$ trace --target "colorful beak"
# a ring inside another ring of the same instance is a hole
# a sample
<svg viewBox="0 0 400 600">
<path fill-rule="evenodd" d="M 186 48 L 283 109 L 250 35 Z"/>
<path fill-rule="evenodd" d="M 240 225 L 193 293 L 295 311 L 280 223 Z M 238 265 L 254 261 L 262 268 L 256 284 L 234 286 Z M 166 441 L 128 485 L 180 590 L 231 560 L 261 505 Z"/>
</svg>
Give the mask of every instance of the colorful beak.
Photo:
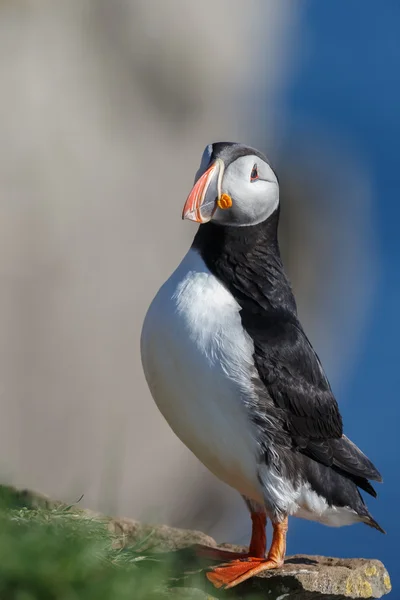
<svg viewBox="0 0 400 600">
<path fill-rule="evenodd" d="M 211 220 L 217 207 L 218 200 L 221 195 L 221 184 L 224 167 L 224 162 L 220 159 L 216 159 L 215 161 L 196 182 L 189 195 L 184 206 L 182 214 L 182 218 L 201 223 L 205 223 Z"/>
</svg>

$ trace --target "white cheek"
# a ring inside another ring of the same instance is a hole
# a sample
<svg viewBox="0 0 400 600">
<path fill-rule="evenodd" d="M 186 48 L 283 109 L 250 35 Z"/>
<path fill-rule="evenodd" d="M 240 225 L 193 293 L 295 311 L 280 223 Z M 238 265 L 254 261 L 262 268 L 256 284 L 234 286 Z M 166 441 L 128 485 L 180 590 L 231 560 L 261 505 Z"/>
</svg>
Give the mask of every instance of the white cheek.
<svg viewBox="0 0 400 600">
<path fill-rule="evenodd" d="M 273 182 L 267 182 L 261 181 L 246 184 L 242 182 L 224 186 L 227 193 L 233 198 L 233 208 L 235 211 L 235 215 L 238 221 L 232 224 L 240 226 L 255 225 L 265 220 L 277 209 L 279 202 L 279 192 L 278 185 Z"/>
<path fill-rule="evenodd" d="M 238 159 L 228 166 L 224 174 L 222 187 L 222 191 L 228 194 L 232 197 L 233 203 L 232 209 L 234 212 L 235 219 L 228 218 L 224 211 L 218 209 L 214 216 L 214 220 L 220 221 L 227 225 L 231 224 L 237 226 L 255 225 L 265 220 L 277 209 L 279 202 L 279 187 L 275 175 L 266 163 L 259 167 L 260 179 L 254 182 L 250 182 L 250 174 L 253 166 L 257 161 L 257 157 L 249 155 Z"/>
</svg>

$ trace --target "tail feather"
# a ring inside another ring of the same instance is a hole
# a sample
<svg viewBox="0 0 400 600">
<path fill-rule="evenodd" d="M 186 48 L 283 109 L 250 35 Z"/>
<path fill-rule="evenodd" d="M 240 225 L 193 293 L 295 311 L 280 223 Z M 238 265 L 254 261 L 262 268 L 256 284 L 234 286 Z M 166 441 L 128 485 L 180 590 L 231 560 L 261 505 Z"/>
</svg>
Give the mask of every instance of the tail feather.
<svg viewBox="0 0 400 600">
<path fill-rule="evenodd" d="M 332 467 L 334 471 L 345 477 L 349 479 L 359 488 L 366 492 L 370 495 L 375 498 L 377 497 L 377 493 L 374 488 L 369 482 L 368 480 L 362 477 L 353 475 L 341 469 L 336 467 Z"/>
<path fill-rule="evenodd" d="M 342 470 L 358 478 L 380 482 L 382 482 L 382 476 L 373 464 L 367 457 L 350 439 L 343 435 L 341 439 L 336 439 L 331 441 L 333 452 L 333 465 Z M 372 486 L 370 486 L 371 490 L 374 492 Z"/>
<path fill-rule="evenodd" d="M 386 534 L 386 532 L 377 522 L 372 516 L 368 514 L 363 520 L 364 523 L 369 526 L 376 529 L 381 532 L 381 533 Z"/>
</svg>

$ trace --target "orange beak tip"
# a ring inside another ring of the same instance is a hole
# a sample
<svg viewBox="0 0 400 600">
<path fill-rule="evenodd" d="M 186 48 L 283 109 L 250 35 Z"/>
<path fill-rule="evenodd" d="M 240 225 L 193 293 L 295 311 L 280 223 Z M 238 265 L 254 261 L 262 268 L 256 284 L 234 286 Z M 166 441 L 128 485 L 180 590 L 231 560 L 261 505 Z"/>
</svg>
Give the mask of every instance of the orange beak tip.
<svg viewBox="0 0 400 600">
<path fill-rule="evenodd" d="M 199 178 L 194 185 L 185 203 L 182 214 L 182 218 L 194 221 L 200 223 L 206 223 L 211 219 L 216 206 L 216 202 L 210 202 L 206 197 L 209 192 L 211 182 L 218 174 L 220 167 L 219 162 L 214 162 Z"/>
</svg>

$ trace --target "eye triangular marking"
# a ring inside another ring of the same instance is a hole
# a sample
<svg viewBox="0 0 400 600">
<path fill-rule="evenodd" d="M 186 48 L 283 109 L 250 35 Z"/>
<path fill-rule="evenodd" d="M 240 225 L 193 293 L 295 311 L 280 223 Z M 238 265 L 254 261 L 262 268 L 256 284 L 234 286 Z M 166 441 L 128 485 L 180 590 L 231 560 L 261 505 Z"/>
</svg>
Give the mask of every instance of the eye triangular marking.
<svg viewBox="0 0 400 600">
<path fill-rule="evenodd" d="M 259 177 L 258 171 L 257 164 L 254 164 L 253 168 L 252 169 L 250 177 L 250 181 L 253 182 L 260 178 Z"/>
</svg>

